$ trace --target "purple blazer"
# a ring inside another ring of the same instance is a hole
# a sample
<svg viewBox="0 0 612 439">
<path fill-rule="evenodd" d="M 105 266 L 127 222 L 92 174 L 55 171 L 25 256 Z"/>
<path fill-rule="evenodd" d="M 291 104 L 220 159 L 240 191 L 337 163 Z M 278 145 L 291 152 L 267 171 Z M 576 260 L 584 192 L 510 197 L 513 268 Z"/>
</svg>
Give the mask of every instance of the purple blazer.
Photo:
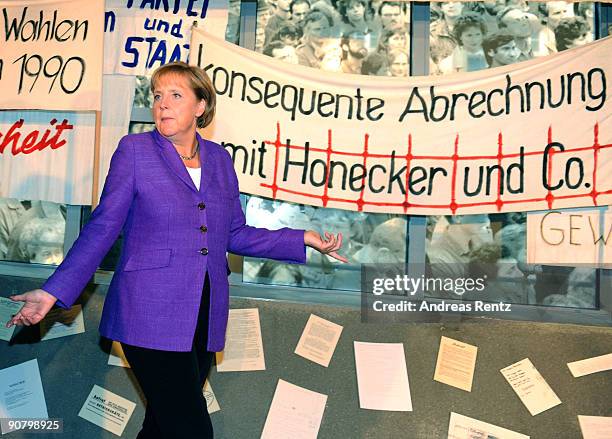
<svg viewBox="0 0 612 439">
<path fill-rule="evenodd" d="M 211 284 L 211 294 L 207 350 L 223 351 L 229 308 L 229 296 L 227 251 L 241 255 L 271 258 L 292 263 L 304 263 L 306 256 L 302 230 L 285 228 L 274 231 L 245 225 L 245 217 L 240 204 L 238 182 L 230 155 L 220 146 L 197 135 L 202 170 L 201 185 L 198 191 L 171 142 L 155 130 L 147 133 L 128 135 L 122 138 L 113 156 L 99 204 L 64 260 L 42 288 L 58 298 L 57 305 L 66 309 L 74 303 L 94 273 L 102 259 L 123 229 L 123 249 L 107 294 L 100 324 L 100 333 L 105 337 L 137 346 L 172 351 L 190 351 L 192 345 L 205 275 L 208 270 Z"/>
</svg>

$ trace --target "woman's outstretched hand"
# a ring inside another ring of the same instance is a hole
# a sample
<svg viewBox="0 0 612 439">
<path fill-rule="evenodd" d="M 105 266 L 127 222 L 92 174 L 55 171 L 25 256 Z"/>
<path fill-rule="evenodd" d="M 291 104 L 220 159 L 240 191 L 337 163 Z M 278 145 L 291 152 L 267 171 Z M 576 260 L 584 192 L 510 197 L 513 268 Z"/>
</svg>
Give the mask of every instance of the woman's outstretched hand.
<svg viewBox="0 0 612 439">
<path fill-rule="evenodd" d="M 305 245 L 309 246 L 319 251 L 320 253 L 328 255 L 344 263 L 348 262 L 348 259 L 338 254 L 337 251 L 342 247 L 342 234 L 338 233 L 337 237 L 333 234 L 325 231 L 325 240 L 315 231 L 309 230 L 304 232 L 304 239 Z"/>
<path fill-rule="evenodd" d="M 37 323 L 41 321 L 53 306 L 57 300 L 57 298 L 49 293 L 41 289 L 37 289 L 18 295 L 10 296 L 10 300 L 25 302 L 25 304 L 17 314 L 16 314 L 5 324 L 8 329 L 14 325 L 24 325 L 29 326 Z"/>
</svg>

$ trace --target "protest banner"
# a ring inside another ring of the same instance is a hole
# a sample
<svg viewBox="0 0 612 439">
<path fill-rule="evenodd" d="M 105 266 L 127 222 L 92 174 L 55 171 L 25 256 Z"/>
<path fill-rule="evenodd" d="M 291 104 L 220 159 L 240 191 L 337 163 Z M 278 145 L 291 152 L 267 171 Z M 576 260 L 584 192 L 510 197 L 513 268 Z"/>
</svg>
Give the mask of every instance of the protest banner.
<svg viewBox="0 0 612 439">
<path fill-rule="evenodd" d="M 133 0 L 107 0 L 104 18 L 104 37 L 105 45 L 104 74 L 140 75 L 148 76 L 159 66 L 175 61 L 188 61 L 191 29 L 194 24 L 206 27 L 208 31 L 220 36 L 224 35 L 227 18 L 227 8 L 216 8 L 209 11 L 209 0 L 183 0 L 161 1 Z"/>
<path fill-rule="evenodd" d="M 71 204 L 82 204 L 86 205 L 91 203 L 92 176 L 95 133 L 95 114 L 91 112 L 58 112 L 21 110 L 23 111 L 0 111 L 0 176 L 0 198 L 12 198 L 28 200 L 40 200 Z"/>
<path fill-rule="evenodd" d="M 0 0 L 0 44 L 2 48 L 0 55 L 0 109 L 101 110 L 101 101 L 104 0 L 33 0 L 25 4 L 12 1 Z"/>
<path fill-rule="evenodd" d="M 612 65 L 612 39 L 608 38 L 552 56 L 500 68 L 445 77 L 388 78 L 337 74 L 284 63 L 227 43 L 196 29 L 192 32 L 191 61 L 208 71 L 217 93 L 217 117 L 203 135 L 221 144 L 231 153 L 243 192 L 299 203 L 361 211 L 418 214 L 458 214 L 521 211 L 611 204 L 612 196 L 612 133 L 608 83 Z"/>
</svg>

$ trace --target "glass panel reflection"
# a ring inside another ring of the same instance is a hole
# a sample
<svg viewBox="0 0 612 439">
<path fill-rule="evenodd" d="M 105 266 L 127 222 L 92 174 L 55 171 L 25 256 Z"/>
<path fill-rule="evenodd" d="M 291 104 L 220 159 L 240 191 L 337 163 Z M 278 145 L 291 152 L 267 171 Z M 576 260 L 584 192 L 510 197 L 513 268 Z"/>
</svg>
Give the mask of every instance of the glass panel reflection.
<svg viewBox="0 0 612 439">
<path fill-rule="evenodd" d="M 287 227 L 316 230 L 321 234 L 325 231 L 343 234 L 343 248 L 341 253 L 349 259 L 349 263 L 343 264 L 308 248 L 306 265 L 287 264 L 255 258 L 244 258 L 243 280 L 247 282 L 360 291 L 360 263 L 404 263 L 406 259 L 407 223 L 405 217 L 389 214 L 376 214 L 315 207 L 271 200 L 252 196 L 248 199 L 246 211 L 247 225 L 272 229 Z"/>
<path fill-rule="evenodd" d="M 426 258 L 429 274 L 437 277 L 452 278 L 472 278 L 487 277 L 487 286 L 484 292 L 464 295 L 464 299 L 494 301 L 503 301 L 507 303 L 528 304 L 586 308 L 597 308 L 597 270 L 592 268 L 551 266 L 528 264 L 526 260 L 526 213 L 508 213 L 506 214 L 493 214 L 446 216 L 431 216 L 427 217 L 426 248 Z M 451 297 L 450 295 L 434 294 L 438 297 Z"/>
<path fill-rule="evenodd" d="M 66 205 L 42 201 L 19 200 L 12 198 L 0 198 L 0 260 L 57 265 L 63 260 L 63 250 L 66 220 Z"/>
</svg>

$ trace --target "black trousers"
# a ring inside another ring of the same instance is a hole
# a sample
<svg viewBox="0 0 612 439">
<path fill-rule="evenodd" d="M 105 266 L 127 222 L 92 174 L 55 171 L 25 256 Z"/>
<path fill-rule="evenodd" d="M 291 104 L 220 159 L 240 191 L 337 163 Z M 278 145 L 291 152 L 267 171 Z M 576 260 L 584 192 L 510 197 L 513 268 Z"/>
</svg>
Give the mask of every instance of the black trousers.
<svg viewBox="0 0 612 439">
<path fill-rule="evenodd" d="M 147 402 L 145 417 L 142 428 L 136 439 L 197 439 L 213 438 L 213 430 L 202 388 L 211 366 L 214 353 L 206 350 L 208 335 L 208 321 L 210 302 L 210 283 L 208 273 L 206 273 L 194 339 L 190 353 L 158 350 L 133 346 L 122 343 L 123 351 L 146 398 Z"/>
</svg>

